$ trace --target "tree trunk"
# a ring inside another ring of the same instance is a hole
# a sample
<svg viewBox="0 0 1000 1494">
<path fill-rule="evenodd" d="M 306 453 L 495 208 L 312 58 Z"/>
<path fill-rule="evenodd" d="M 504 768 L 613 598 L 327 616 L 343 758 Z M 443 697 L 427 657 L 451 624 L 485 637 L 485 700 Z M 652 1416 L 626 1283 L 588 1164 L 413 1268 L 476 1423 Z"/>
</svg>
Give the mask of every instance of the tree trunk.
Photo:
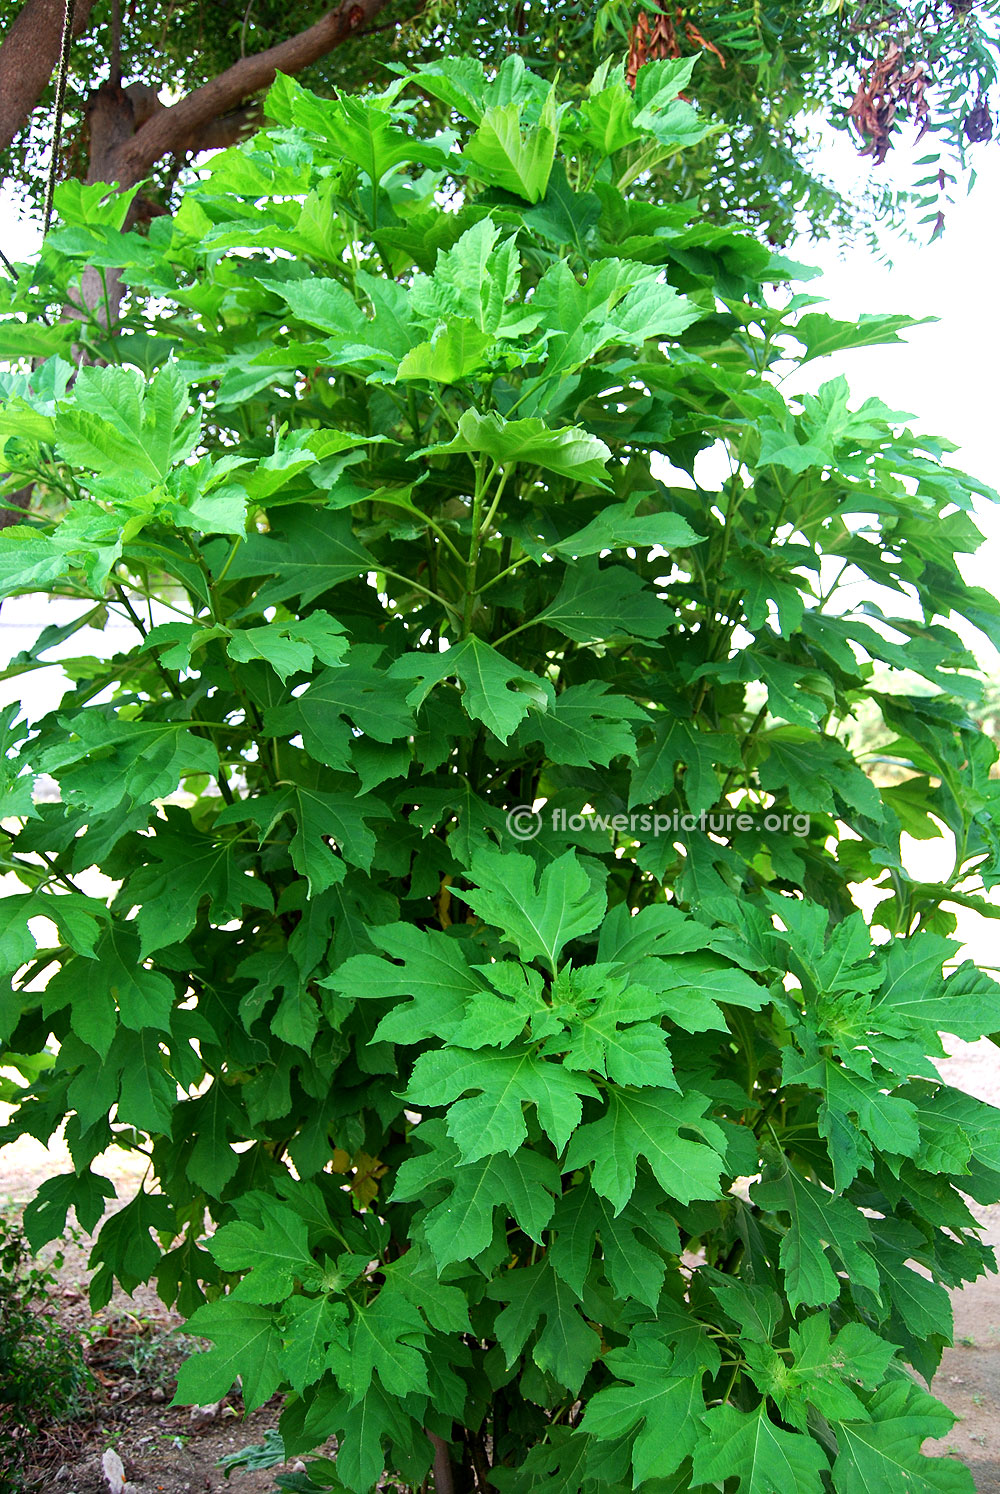
<svg viewBox="0 0 1000 1494">
<path fill-rule="evenodd" d="M 5 150 L 25 125 L 47 85 L 59 58 L 65 10 L 64 0 L 28 0 L 5 33 L 0 49 L 0 150 Z M 76 0 L 73 22 L 73 36 L 80 36 L 88 24 L 94 0 Z"/>
<path fill-rule="evenodd" d="M 14 505 L 13 509 L 6 507 L 0 508 L 0 530 L 19 523 L 23 522 L 23 512 L 29 507 L 34 484 L 28 485 L 5 495 L 2 499 L 3 505 Z"/>
<path fill-rule="evenodd" d="M 114 181 L 114 163 L 116 154 L 133 135 L 135 127 L 135 107 L 127 92 L 115 84 L 107 83 L 91 94 L 86 106 L 90 143 L 86 183 Z M 87 267 L 81 278 L 81 292 L 84 305 L 95 311 L 100 324 L 110 333 L 118 321 L 125 289 L 119 269 Z M 134 225 L 138 209 L 134 200 L 124 224 L 126 230 Z"/>
<path fill-rule="evenodd" d="M 453 1471 L 448 1444 L 438 1436 L 428 1431 L 427 1435 L 434 1448 L 433 1472 L 435 1488 L 435 1494 L 456 1494 Z"/>
</svg>

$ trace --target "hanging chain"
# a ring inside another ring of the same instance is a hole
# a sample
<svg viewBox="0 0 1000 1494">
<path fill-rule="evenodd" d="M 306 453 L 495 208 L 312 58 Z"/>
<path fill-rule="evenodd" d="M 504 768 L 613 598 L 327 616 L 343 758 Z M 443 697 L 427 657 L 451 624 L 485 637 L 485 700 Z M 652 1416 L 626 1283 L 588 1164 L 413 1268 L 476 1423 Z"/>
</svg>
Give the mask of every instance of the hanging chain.
<svg viewBox="0 0 1000 1494">
<path fill-rule="evenodd" d="M 43 219 L 43 238 L 49 230 L 53 208 L 53 200 L 58 168 L 58 162 L 62 132 L 62 118 L 65 100 L 71 43 L 75 0 L 65 0 L 65 6 L 56 96 L 52 146 Z"/>
</svg>

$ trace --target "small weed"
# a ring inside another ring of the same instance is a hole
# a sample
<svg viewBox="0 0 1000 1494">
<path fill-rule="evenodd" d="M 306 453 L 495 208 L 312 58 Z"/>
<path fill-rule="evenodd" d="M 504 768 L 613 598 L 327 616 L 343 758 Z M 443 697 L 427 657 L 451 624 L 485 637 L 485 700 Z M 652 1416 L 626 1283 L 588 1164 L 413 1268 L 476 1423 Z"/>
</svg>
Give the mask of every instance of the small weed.
<svg viewBox="0 0 1000 1494">
<path fill-rule="evenodd" d="M 78 1414 L 94 1382 L 84 1361 L 81 1341 L 57 1322 L 47 1308 L 63 1258 L 57 1254 L 49 1267 L 32 1263 L 31 1253 L 20 1226 L 0 1217 L 0 1409 L 3 1425 L 0 1429 L 0 1494 L 13 1494 L 22 1487 L 21 1472 L 25 1452 L 43 1424 L 68 1420 Z"/>
</svg>

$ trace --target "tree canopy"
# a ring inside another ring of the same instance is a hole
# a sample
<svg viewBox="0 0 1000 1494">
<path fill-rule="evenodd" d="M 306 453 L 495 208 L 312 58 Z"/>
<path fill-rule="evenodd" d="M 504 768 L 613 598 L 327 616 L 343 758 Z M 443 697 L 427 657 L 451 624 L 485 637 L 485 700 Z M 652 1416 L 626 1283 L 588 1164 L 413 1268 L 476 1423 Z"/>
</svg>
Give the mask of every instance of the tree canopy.
<svg viewBox="0 0 1000 1494">
<path fill-rule="evenodd" d="M 46 667 L 50 648 L 115 614 L 129 639 L 111 659 L 80 653 L 59 707 L 37 720 L 0 712 L 2 864 L 17 880 L 0 937 L 0 1094 L 14 1108 L 0 1140 L 64 1133 L 73 1165 L 46 1180 L 24 1214 L 35 1247 L 59 1235 L 70 1209 L 94 1232 L 92 1303 L 150 1280 L 211 1346 L 184 1362 L 176 1402 L 284 1400 L 279 1431 L 241 1457 L 259 1467 L 338 1442 L 285 1487 L 369 1494 L 387 1472 L 411 1494 L 604 1494 L 857 1494 L 861 1489 L 973 1494 L 968 1469 L 920 1450 L 955 1419 L 924 1389 L 953 1331 L 948 1291 L 994 1267 L 968 1203 L 1000 1198 L 1000 1111 L 941 1082 L 942 1030 L 973 1040 L 997 1032 L 998 983 L 957 956 L 955 905 L 996 913 L 984 893 L 1000 884 L 997 749 L 976 723 L 982 688 L 956 619 L 1000 642 L 1000 601 L 964 581 L 960 561 L 982 539 L 971 510 L 1000 496 L 949 465 L 948 446 L 878 399 L 854 401 L 842 376 L 795 397 L 782 376 L 834 352 L 905 335 L 905 316 L 841 321 L 819 307 L 783 254 L 689 200 L 650 201 L 649 174 L 704 141 L 712 126 L 686 99 L 694 60 L 668 58 L 555 85 L 510 56 L 497 71 L 468 56 L 433 60 L 378 90 L 327 98 L 279 76 L 267 97 L 268 130 L 215 156 L 174 213 L 122 234 L 130 194 L 64 181 L 39 260 L 7 287 L 0 347 L 0 436 L 10 484 L 33 484 L 32 509 L 0 537 L 0 595 L 43 591 L 76 607 L 7 667 L 14 680 Z M 903 781 L 876 785 L 844 727 L 863 706 L 878 713 Z M 82 277 L 123 272 L 131 290 L 116 334 L 81 294 Z M 911 873 L 900 837 L 939 838 L 945 826 L 955 854 L 940 883 Z M 113 1142 L 145 1156 L 143 1182 L 117 1209 L 101 1157 Z M 878 887 L 870 922 L 852 901 L 857 882 Z"/>
<path fill-rule="evenodd" d="M 939 230 L 953 182 L 965 170 L 969 148 L 993 132 L 989 89 L 995 82 L 1000 0 L 911 0 L 893 5 L 862 0 L 810 0 L 803 5 L 725 0 L 644 8 L 635 0 L 591 4 L 522 0 L 502 10 L 456 0 L 344 0 L 337 6 L 268 0 L 210 5 L 203 0 L 141 0 L 122 11 L 121 0 L 76 0 L 59 174 L 131 184 L 149 177 L 146 213 L 174 208 L 192 159 L 245 133 L 276 68 L 295 75 L 322 94 L 387 82 L 392 69 L 464 50 L 492 66 L 516 52 L 540 74 L 580 81 L 608 54 L 629 55 L 631 77 L 644 61 L 698 55 L 690 93 L 716 130 L 669 168 L 710 215 L 736 215 L 780 245 L 802 229 L 816 234 L 872 232 L 887 220 L 926 233 L 922 220 Z M 43 197 L 52 139 L 56 72 L 64 12 L 62 0 L 25 0 L 0 43 L 0 141 L 3 167 L 28 205 L 37 209 Z M 911 127 L 928 135 L 920 178 L 902 189 L 887 186 L 875 168 L 867 194 L 847 200 L 816 165 L 815 123 L 851 130 L 876 162 Z M 655 172 L 646 189 L 662 196 Z"/>
</svg>

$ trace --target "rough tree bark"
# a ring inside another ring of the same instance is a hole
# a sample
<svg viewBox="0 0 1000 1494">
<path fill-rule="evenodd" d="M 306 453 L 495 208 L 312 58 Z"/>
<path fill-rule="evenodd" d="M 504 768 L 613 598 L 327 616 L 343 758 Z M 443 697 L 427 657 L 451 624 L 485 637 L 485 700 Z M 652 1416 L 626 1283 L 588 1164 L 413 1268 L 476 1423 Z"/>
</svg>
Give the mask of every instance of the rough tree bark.
<svg viewBox="0 0 1000 1494">
<path fill-rule="evenodd" d="M 6 32 L 0 47 L 0 150 L 5 150 L 26 123 L 48 83 L 59 57 L 65 8 L 64 0 L 27 0 Z M 73 36 L 81 35 L 88 25 L 93 0 L 76 0 L 73 25 Z"/>
<path fill-rule="evenodd" d="M 278 71 L 296 73 L 363 31 L 390 0 L 342 0 L 312 26 L 265 51 L 243 58 L 168 108 L 159 108 L 107 149 L 100 174 L 87 177 L 132 187 L 165 154 L 211 148 L 220 142 L 217 121 L 237 110 L 247 98 L 269 86 Z M 0 44 L 0 150 L 6 147 L 27 121 L 48 82 L 58 57 L 65 0 L 27 0 Z M 77 0 L 74 17 L 74 34 L 81 34 L 88 22 L 93 0 Z"/>
</svg>

